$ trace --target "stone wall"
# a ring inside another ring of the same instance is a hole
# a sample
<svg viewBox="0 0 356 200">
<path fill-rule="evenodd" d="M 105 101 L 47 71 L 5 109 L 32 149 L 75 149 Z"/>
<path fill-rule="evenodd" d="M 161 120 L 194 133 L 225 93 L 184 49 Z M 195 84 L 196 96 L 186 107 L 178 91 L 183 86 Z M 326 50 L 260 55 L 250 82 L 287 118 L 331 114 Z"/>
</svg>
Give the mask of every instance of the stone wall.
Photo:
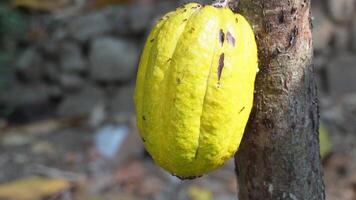
<svg viewBox="0 0 356 200">
<path fill-rule="evenodd" d="M 155 20 L 163 13 L 176 7 L 180 3 L 175 1 L 162 1 L 154 5 L 152 4 L 110 7 L 97 11 L 60 19 L 55 19 L 51 17 L 38 16 L 33 19 L 32 29 L 41 33 L 41 38 L 24 45 L 18 44 L 18 54 L 13 62 L 16 67 L 16 76 L 6 88 L 0 92 L 0 118 L 5 117 L 12 121 L 18 122 L 50 116 L 69 117 L 89 115 L 95 111 L 101 110 L 110 116 L 133 114 L 133 103 L 132 98 L 138 59 L 146 36 Z M 350 94 L 356 94 L 356 27 L 355 0 L 313 0 L 315 63 L 323 108 L 336 103 L 335 100 Z"/>
<path fill-rule="evenodd" d="M 6 117 L 12 121 L 18 122 L 51 116 L 66 117 L 73 117 L 91 114 L 95 109 L 101 109 L 108 115 L 133 114 L 133 91 L 139 56 L 146 36 L 154 21 L 161 15 L 177 6 L 178 2 L 162 2 L 155 4 L 115 6 L 62 19 L 46 19 L 45 25 L 42 25 L 44 16 L 38 16 L 33 19 L 32 29 L 41 28 L 41 38 L 23 47 L 18 47 L 18 54 L 13 62 L 16 70 L 16 78 L 12 80 L 0 94 L 0 117 Z"/>
</svg>

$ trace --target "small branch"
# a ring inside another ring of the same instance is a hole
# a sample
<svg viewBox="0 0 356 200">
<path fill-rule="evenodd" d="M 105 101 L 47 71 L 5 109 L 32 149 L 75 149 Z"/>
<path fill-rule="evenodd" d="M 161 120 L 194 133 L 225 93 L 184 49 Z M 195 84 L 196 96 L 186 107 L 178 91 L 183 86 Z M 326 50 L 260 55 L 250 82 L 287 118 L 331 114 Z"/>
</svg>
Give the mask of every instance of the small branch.
<svg viewBox="0 0 356 200">
<path fill-rule="evenodd" d="M 63 171 L 59 169 L 49 167 L 42 165 L 34 165 L 29 167 L 29 172 L 39 175 L 43 175 L 45 176 L 52 177 L 63 178 L 69 181 L 75 182 L 81 180 L 85 179 L 86 178 L 82 175 L 77 173 L 65 171 Z"/>
</svg>

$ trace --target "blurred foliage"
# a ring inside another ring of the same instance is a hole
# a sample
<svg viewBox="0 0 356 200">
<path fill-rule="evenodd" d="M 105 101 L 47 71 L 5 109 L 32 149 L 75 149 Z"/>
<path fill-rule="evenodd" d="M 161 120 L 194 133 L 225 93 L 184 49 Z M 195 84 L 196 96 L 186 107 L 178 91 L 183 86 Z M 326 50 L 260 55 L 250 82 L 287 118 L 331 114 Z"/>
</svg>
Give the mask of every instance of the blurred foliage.
<svg viewBox="0 0 356 200">
<path fill-rule="evenodd" d="M 0 91 L 4 89 L 8 83 L 13 77 L 14 73 L 14 69 L 12 68 L 10 64 L 12 59 L 12 55 L 8 53 L 0 51 Z"/>
<path fill-rule="evenodd" d="M 14 77 L 15 75 L 15 67 L 12 67 L 11 64 L 13 57 L 11 53 L 9 53 L 0 50 L 0 93 L 6 89 L 8 85 Z M 0 118 L 8 115 L 13 111 L 12 108 L 6 107 L 4 107 L 0 105 Z"/>
<path fill-rule="evenodd" d="M 17 10 L 13 9 L 11 9 L 5 2 L 1 2 L 3 3 L 0 3 L 0 39 L 2 40 L 2 44 L 5 39 L 17 40 L 21 40 L 26 38 L 27 23 L 24 16 Z"/>
<path fill-rule="evenodd" d="M 329 139 L 328 133 L 326 128 L 324 124 L 321 123 L 319 131 L 320 148 L 320 153 L 322 158 L 326 158 L 324 157 L 329 153 L 331 149 L 331 145 Z"/>
<path fill-rule="evenodd" d="M 70 5 L 73 2 L 70 0 L 11 0 L 11 5 L 15 7 L 19 7 L 28 8 L 28 9 L 41 11 L 48 12 L 53 12 L 64 8 Z"/>
<path fill-rule="evenodd" d="M 0 6 L 0 90 L 5 89 L 6 85 L 14 76 L 15 71 L 13 63 L 17 43 L 26 39 L 27 27 L 27 22 L 24 15 L 19 11 L 15 9 L 10 8 L 7 1 L 1 1 Z"/>
<path fill-rule="evenodd" d="M 213 199 L 212 195 L 212 191 L 208 190 L 210 189 L 203 188 L 196 186 L 193 185 L 188 188 L 188 193 L 189 199 L 194 200 L 211 200 Z"/>
</svg>

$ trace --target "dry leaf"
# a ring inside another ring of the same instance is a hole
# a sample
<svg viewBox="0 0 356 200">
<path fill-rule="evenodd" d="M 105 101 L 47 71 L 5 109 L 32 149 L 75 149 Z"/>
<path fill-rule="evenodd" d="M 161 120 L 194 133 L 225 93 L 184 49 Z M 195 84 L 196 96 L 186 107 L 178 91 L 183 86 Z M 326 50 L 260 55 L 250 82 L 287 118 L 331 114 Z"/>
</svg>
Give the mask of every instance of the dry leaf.
<svg viewBox="0 0 356 200">
<path fill-rule="evenodd" d="M 62 179 L 47 178 L 31 177 L 0 185 L 0 199 L 19 200 L 37 200 L 52 196 L 57 194 L 70 188 L 70 183 Z"/>
<path fill-rule="evenodd" d="M 212 200 L 212 192 L 210 190 L 200 187 L 196 186 L 192 185 L 194 186 L 190 186 L 188 190 L 188 195 L 190 200 Z"/>
</svg>

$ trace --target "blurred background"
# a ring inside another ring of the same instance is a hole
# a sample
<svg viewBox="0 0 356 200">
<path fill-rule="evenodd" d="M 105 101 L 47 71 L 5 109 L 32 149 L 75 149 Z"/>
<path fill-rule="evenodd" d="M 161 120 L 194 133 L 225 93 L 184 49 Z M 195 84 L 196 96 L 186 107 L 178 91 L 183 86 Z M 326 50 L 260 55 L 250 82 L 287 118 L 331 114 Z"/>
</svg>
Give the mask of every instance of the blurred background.
<svg viewBox="0 0 356 200">
<path fill-rule="evenodd" d="M 233 160 L 228 161 L 224 167 L 201 178 L 191 181 L 181 181 L 165 172 L 155 165 L 144 149 L 135 127 L 134 112 L 132 97 L 139 55 L 146 37 L 154 22 L 164 13 L 174 9 L 185 2 L 175 0 L 0 0 L 0 7 L 0 199 L 15 200 L 117 200 L 155 199 L 159 200 L 174 199 L 208 200 L 212 199 L 225 200 L 236 199 L 238 187 L 235 178 Z M 322 123 L 321 136 L 324 175 L 328 200 L 356 200 L 356 4 L 356 0 L 313 0 L 313 16 L 316 76 L 318 80 Z"/>
</svg>

